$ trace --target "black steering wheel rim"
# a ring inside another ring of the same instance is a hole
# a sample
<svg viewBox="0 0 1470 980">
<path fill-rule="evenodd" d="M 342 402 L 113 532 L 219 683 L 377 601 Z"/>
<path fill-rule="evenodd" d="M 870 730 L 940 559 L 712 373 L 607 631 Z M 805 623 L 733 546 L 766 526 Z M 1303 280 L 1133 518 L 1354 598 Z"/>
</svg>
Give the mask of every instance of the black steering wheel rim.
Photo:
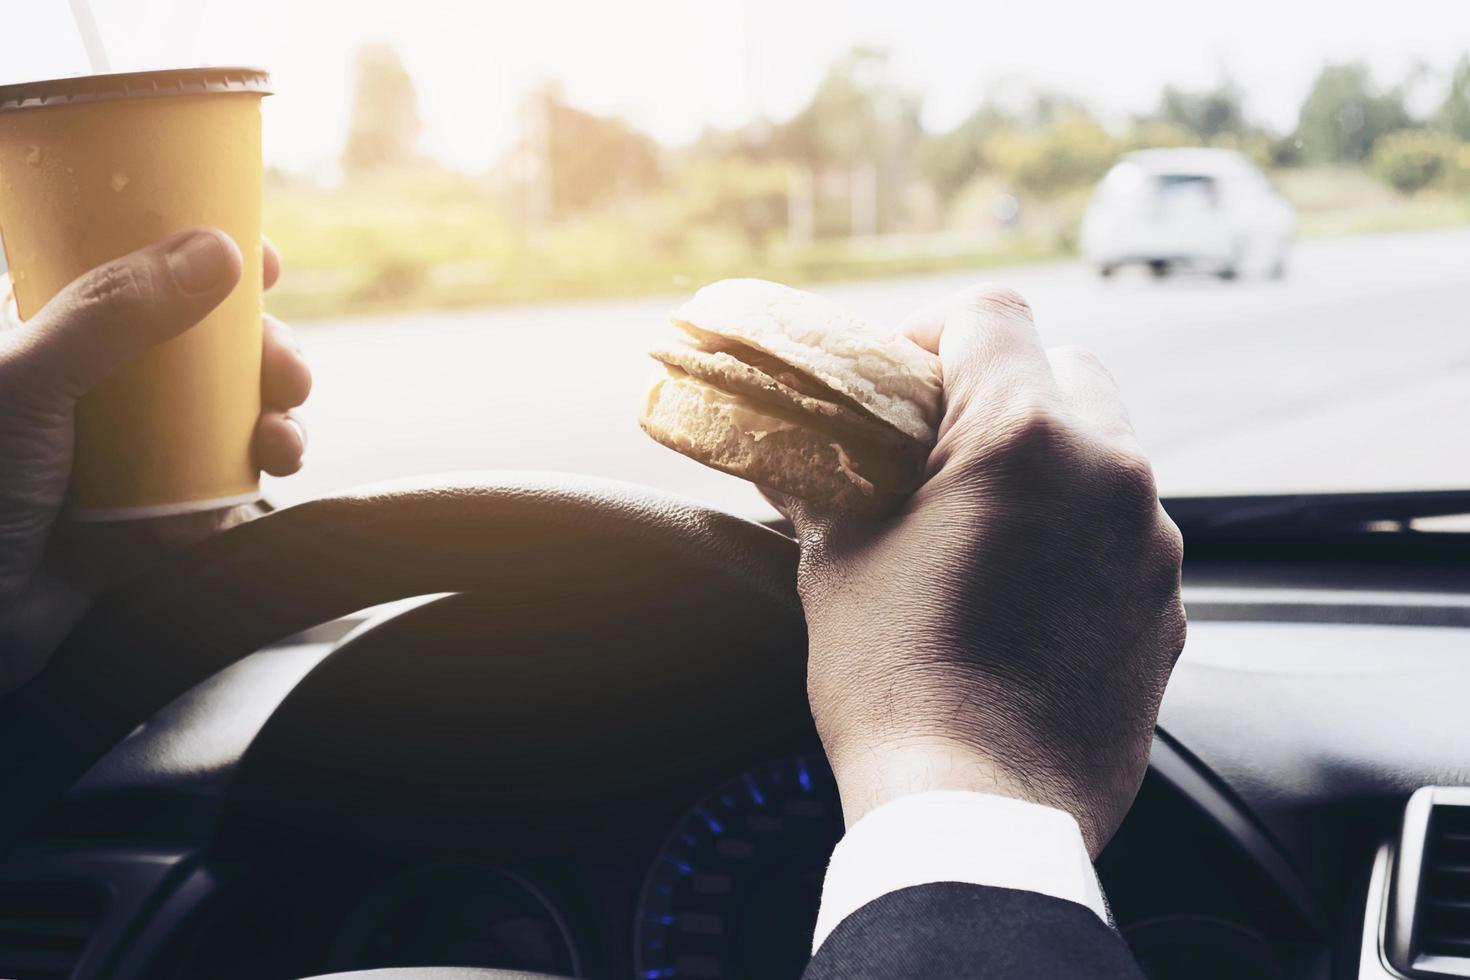
<svg viewBox="0 0 1470 980">
<path fill-rule="evenodd" d="M 560 474 L 504 473 L 455 475 L 376 485 L 278 510 L 183 552 L 98 601 L 37 678 L 0 704 L 0 781 L 8 802 L 0 811 L 0 853 L 10 848 L 103 754 L 175 697 L 257 649 L 313 625 L 374 605 L 416 595 L 493 589 L 528 569 L 563 563 L 571 557 L 598 563 L 612 587 L 677 589 L 691 578 L 715 573 L 726 587 L 748 591 L 802 622 L 795 589 L 796 545 L 791 539 L 761 525 L 671 495 L 621 482 Z"/>
<path fill-rule="evenodd" d="M 510 970 L 464 967 L 429 967 L 425 968 L 391 968 L 328 974 L 303 979 L 308 980 L 565 980 L 547 974 Z"/>
</svg>

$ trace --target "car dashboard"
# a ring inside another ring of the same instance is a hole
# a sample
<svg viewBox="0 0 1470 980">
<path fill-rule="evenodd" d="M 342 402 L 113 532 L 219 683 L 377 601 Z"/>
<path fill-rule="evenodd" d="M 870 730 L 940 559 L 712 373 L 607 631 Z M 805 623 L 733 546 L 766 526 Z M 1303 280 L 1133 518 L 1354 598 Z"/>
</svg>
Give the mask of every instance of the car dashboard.
<svg viewBox="0 0 1470 980">
<path fill-rule="evenodd" d="M 825 863 L 842 830 L 840 803 L 813 729 L 765 708 L 803 694 L 756 682 L 736 692 L 634 677 L 605 717 L 563 711 L 556 700 L 490 699 L 472 665 L 494 651 L 454 648 L 463 596 L 414 599 L 326 625 L 254 654 L 189 692 L 115 748 L 0 868 L 0 977 L 286 979 L 386 966 L 481 965 L 596 978 L 797 978 L 807 957 Z M 1394 895 L 1423 892 L 1406 874 L 1403 806 L 1418 787 L 1464 783 L 1470 763 L 1470 569 L 1456 535 L 1367 536 L 1352 539 L 1192 544 L 1184 579 L 1190 638 L 1164 703 L 1151 769 L 1132 812 L 1097 864 L 1114 920 L 1151 978 L 1373 978 L 1413 975 L 1428 962 L 1409 934 L 1410 963 L 1393 963 Z M 675 674 L 698 650 L 668 650 L 663 669 Z M 1433 919 L 1453 954 L 1457 919 Z"/>
</svg>

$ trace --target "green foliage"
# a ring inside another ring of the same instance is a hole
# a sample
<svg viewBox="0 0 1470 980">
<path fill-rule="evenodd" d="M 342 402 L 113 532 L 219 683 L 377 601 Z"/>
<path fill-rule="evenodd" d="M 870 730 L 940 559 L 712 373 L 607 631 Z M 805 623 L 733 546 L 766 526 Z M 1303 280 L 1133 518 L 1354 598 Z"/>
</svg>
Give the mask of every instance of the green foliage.
<svg viewBox="0 0 1470 980">
<path fill-rule="evenodd" d="M 751 250 L 762 251 L 775 234 L 787 226 L 787 198 L 791 182 L 790 165 L 782 161 L 752 162 L 734 159 L 696 161 L 682 171 L 679 182 L 679 207 L 676 219 L 680 224 L 733 230 Z"/>
<path fill-rule="evenodd" d="M 1413 121 L 1404 104 L 1403 92 L 1397 89 L 1381 91 L 1376 87 L 1366 66 L 1358 63 L 1324 66 L 1302 106 L 1295 135 L 1300 144 L 1303 160 L 1315 163 L 1357 163 L 1367 159 L 1377 141 L 1389 133 L 1410 127 Z"/>
<path fill-rule="evenodd" d="M 1089 115 L 1088 107 L 1082 99 L 1066 93 L 1048 90 L 1034 93 L 1018 115 L 1016 122 L 1024 128 L 1039 129 L 1049 127 L 1068 117 L 1083 116 Z"/>
<path fill-rule="evenodd" d="M 1198 91 L 1188 91 L 1171 86 L 1164 87 L 1155 117 L 1159 122 L 1191 134 L 1199 141 L 1210 142 L 1226 135 L 1241 137 L 1249 135 L 1253 129 L 1245 117 L 1240 90 L 1230 82 L 1226 82 L 1213 89 Z"/>
<path fill-rule="evenodd" d="M 1228 83 L 1206 90 L 1164 89 L 1155 110 L 1122 130 L 1106 128 L 1075 96 L 1047 91 L 1024 101 L 983 101 L 949 133 L 924 134 L 918 98 L 891 83 L 885 51 L 856 48 L 831 66 L 806 106 L 788 121 L 707 132 L 689 148 L 666 149 L 622 120 L 574 108 L 555 85 L 542 88 L 523 107 L 523 140 L 492 177 L 473 178 L 440 170 L 417 156 L 419 121 L 412 82 L 393 49 L 380 45 L 360 51 L 352 123 L 342 160 L 347 182 L 330 190 L 274 170 L 267 174 L 266 226 L 287 256 L 289 273 L 268 300 L 274 312 L 297 316 L 687 289 L 724 276 L 752 275 L 792 282 L 951 269 L 1052 257 L 1070 252 L 1094 184 L 1122 154 L 1142 148 L 1206 145 L 1239 149 L 1267 168 L 1296 207 L 1306 234 L 1337 233 L 1470 221 L 1470 57 L 1461 61 L 1430 129 L 1414 127 L 1399 89 L 1380 90 L 1361 64 L 1325 66 L 1301 108 L 1297 131 L 1276 139 L 1247 118 L 1239 91 Z M 803 228 L 787 235 L 793 192 Z M 853 237 L 854 225 L 881 235 Z"/>
<path fill-rule="evenodd" d="M 1044 128 L 1030 132 L 1006 130 L 997 133 L 986 143 L 985 156 L 1023 192 L 1046 197 L 1095 181 L 1103 175 L 1116 159 L 1120 149 L 1119 142 L 1092 117 L 1069 109 Z"/>
<path fill-rule="evenodd" d="M 784 164 L 725 167 L 699 163 L 666 191 L 622 209 L 609 209 L 569 219 L 531 234 L 506 217 L 514 208 L 491 183 L 434 172 L 406 170 L 328 190 L 273 180 L 266 188 L 264 224 L 286 258 L 287 272 L 266 299 L 272 313 L 294 319 L 386 310 L 441 308 L 576 297 L 685 292 L 704 282 L 731 276 L 754 276 L 794 283 L 831 279 L 905 274 L 1054 258 L 1060 255 L 1056 241 L 1031 237 L 994 241 L 964 239 L 957 247 L 935 248 L 927 238 L 865 250 L 838 238 L 795 249 L 774 235 L 756 248 L 751 236 L 767 234 L 769 222 L 752 219 L 748 203 L 771 204 L 785 181 Z"/>
<path fill-rule="evenodd" d="M 421 127 L 413 83 L 397 52 L 386 43 L 361 47 L 357 53 L 355 93 L 347 140 L 342 155 L 343 170 L 350 176 L 360 176 L 414 163 L 417 157 L 417 143 Z"/>
<path fill-rule="evenodd" d="M 1400 194 L 1376 177 L 1359 167 L 1333 166 L 1329 167 L 1302 167 L 1275 172 L 1273 181 L 1298 212 L 1298 231 L 1304 236 L 1356 234 L 1366 232 L 1404 230 L 1470 224 L 1470 196 L 1429 187 L 1413 195 Z"/>
<path fill-rule="evenodd" d="M 1144 119 L 1138 122 L 1125 134 L 1119 151 L 1130 151 L 1140 149 L 1194 146 L 1200 142 L 1197 136 L 1187 129 L 1176 124 L 1157 120 Z"/>
<path fill-rule="evenodd" d="M 773 133 L 773 143 L 781 155 L 808 163 L 816 168 L 847 169 L 910 150 L 920 135 L 918 99 L 894 87 L 887 79 L 888 54 L 880 49 L 856 47 L 830 67 L 807 106 Z"/>
<path fill-rule="evenodd" d="M 1103 175 L 1121 153 L 1140 148 L 1197 145 L 1200 138 L 1182 126 L 1153 118 L 1140 121 L 1121 137 L 1113 135 L 1079 104 L 1054 95 L 1034 100 L 1027 110 L 1015 116 L 992 106 L 983 106 L 952 132 L 927 139 L 919 148 L 919 173 L 931 183 L 942 202 L 951 202 L 982 175 L 990 175 L 1025 195 L 1048 200 L 1088 186 Z"/>
<path fill-rule="evenodd" d="M 889 81 L 887 52 L 880 49 L 856 47 L 830 67 L 809 103 L 789 121 L 772 129 L 766 151 L 769 155 L 805 164 L 817 174 L 849 175 L 868 170 L 876 177 L 876 226 L 879 231 L 891 230 L 902 221 L 902 194 L 909 180 L 914 152 L 922 134 L 918 99 Z M 838 227 L 824 218 L 827 202 L 818 200 L 818 230 Z"/>
<path fill-rule="evenodd" d="M 1268 140 L 1266 162 L 1273 167 L 1286 168 L 1297 167 L 1303 164 L 1303 144 L 1297 138 L 1295 132 L 1275 139 Z"/>
<path fill-rule="evenodd" d="M 1428 130 L 1404 130 L 1384 137 L 1376 143 L 1370 161 L 1370 169 L 1375 175 L 1401 193 L 1414 193 L 1432 186 L 1444 186 L 1461 183 L 1464 172 L 1462 164 L 1468 146 L 1446 133 Z"/>
<path fill-rule="evenodd" d="M 972 180 L 991 166 L 985 155 L 985 142 L 1014 123 L 1009 114 L 992 105 L 982 105 L 951 132 L 925 137 L 916 148 L 917 171 L 932 186 L 942 202 L 948 203 Z"/>
<path fill-rule="evenodd" d="M 1449 88 L 1436 116 L 1436 122 L 1439 127 L 1461 141 L 1470 142 L 1470 56 L 1462 56 L 1453 70 Z"/>
<path fill-rule="evenodd" d="M 1010 114 L 992 105 L 984 105 L 952 131 L 925 139 L 918 148 L 918 172 L 929 182 L 942 202 L 950 203 L 982 175 L 991 175 L 1032 198 L 1049 200 L 1092 185 L 1122 153 L 1142 148 L 1190 146 L 1204 143 L 1238 149 L 1264 161 L 1269 155 L 1268 140 L 1245 122 L 1237 101 L 1229 102 L 1229 88 L 1218 92 L 1193 95 L 1172 89 L 1161 112 L 1141 119 L 1119 137 L 1108 131 L 1079 102 L 1055 95 L 1038 96 L 1020 114 Z"/>
</svg>

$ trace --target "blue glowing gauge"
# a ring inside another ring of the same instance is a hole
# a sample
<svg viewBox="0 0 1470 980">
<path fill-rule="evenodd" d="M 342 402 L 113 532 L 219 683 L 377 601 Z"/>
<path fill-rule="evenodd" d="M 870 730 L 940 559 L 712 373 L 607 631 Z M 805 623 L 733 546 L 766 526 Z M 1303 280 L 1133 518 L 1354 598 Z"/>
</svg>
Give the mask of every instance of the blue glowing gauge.
<svg viewBox="0 0 1470 980">
<path fill-rule="evenodd" d="M 825 866 L 842 832 L 841 810 L 832 774 L 821 756 L 804 756 L 756 768 L 727 782 L 703 799 L 678 822 L 647 874 L 635 930 L 635 976 L 640 980 L 798 980 L 807 962 Z"/>
</svg>

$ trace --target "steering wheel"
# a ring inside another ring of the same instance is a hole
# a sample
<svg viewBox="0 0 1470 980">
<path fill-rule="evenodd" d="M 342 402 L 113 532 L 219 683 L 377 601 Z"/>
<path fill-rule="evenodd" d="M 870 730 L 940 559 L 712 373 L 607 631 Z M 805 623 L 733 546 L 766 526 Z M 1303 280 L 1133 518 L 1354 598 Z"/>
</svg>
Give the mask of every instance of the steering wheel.
<svg viewBox="0 0 1470 980">
<path fill-rule="evenodd" d="M 434 593 L 485 593 L 542 582 L 550 596 L 593 583 L 606 602 L 653 596 L 676 607 L 686 597 L 718 595 L 755 610 L 776 647 L 804 651 L 805 629 L 795 589 L 796 544 L 769 528 L 666 494 L 614 481 L 550 474 L 467 475 L 376 486 L 275 511 L 191 548 L 99 600 L 36 679 L 0 704 L 0 780 L 7 802 L 0 810 L 0 852 L 7 850 L 106 752 L 177 696 L 261 647 L 314 625 L 384 602 Z M 374 971 L 349 976 L 387 980 L 411 976 L 444 980 L 511 980 L 532 976 L 512 971 L 444 970 Z"/>
<path fill-rule="evenodd" d="M 436 967 L 407 969 L 395 968 L 320 975 L 306 980 L 557 980 L 549 975 L 480 968 Z"/>
</svg>

